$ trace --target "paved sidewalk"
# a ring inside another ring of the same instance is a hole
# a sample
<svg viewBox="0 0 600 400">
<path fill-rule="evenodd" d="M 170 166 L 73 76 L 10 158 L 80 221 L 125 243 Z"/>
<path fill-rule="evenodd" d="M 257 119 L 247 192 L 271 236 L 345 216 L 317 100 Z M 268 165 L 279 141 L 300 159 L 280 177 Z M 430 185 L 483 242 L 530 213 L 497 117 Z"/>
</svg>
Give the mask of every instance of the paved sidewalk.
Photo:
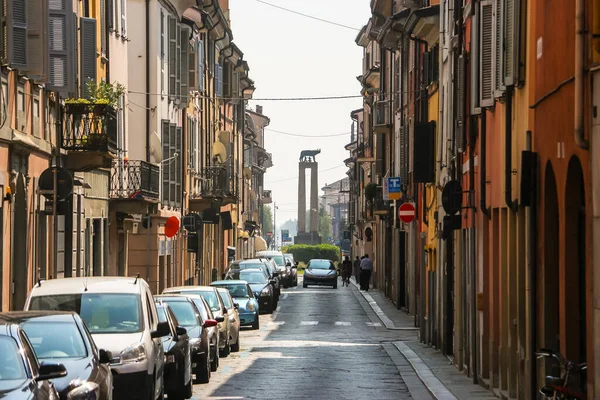
<svg viewBox="0 0 600 400">
<path fill-rule="evenodd" d="M 449 359 L 444 356 L 437 350 L 414 339 L 417 329 L 414 323 L 414 318 L 408 315 L 404 311 L 398 310 L 394 304 L 377 290 L 370 288 L 368 292 L 360 291 L 357 283 L 351 278 L 352 289 L 358 297 L 364 299 L 364 307 L 370 307 L 381 322 L 382 329 L 397 331 L 398 340 L 383 346 L 396 364 L 399 372 L 407 384 L 412 397 L 416 399 L 427 398 L 450 400 L 457 399 L 479 400 L 490 399 L 496 399 L 493 393 L 479 385 L 473 384 L 471 379 L 456 368 Z"/>
</svg>

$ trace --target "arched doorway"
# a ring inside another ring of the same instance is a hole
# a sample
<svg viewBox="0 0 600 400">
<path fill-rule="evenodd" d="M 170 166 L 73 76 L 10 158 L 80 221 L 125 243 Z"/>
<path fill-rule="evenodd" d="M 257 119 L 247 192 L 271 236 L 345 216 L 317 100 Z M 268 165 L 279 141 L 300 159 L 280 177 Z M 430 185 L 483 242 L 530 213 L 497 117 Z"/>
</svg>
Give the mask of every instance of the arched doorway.
<svg viewBox="0 0 600 400">
<path fill-rule="evenodd" d="M 25 180 L 24 174 L 18 173 L 16 180 L 16 184 L 15 197 L 13 205 L 13 212 L 12 249 L 11 281 L 14 286 L 11 296 L 11 310 L 22 310 L 26 301 L 27 293 L 28 266 L 27 253 L 27 196 Z"/>
<path fill-rule="evenodd" d="M 565 252 L 564 256 L 565 264 L 565 312 L 566 336 L 565 340 L 566 350 L 565 356 L 570 360 L 576 362 L 586 362 L 586 228 L 585 191 L 582 167 L 578 158 L 574 155 L 569 161 L 565 194 Z"/>
</svg>

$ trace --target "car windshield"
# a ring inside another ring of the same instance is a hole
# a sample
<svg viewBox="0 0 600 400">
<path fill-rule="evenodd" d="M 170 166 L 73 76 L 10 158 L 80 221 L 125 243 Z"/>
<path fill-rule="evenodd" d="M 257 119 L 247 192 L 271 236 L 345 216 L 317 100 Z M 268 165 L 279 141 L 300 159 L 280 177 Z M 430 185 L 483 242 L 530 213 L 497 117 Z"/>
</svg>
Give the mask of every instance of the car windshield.
<svg viewBox="0 0 600 400">
<path fill-rule="evenodd" d="M 285 264 L 284 257 L 281 255 L 275 255 L 273 256 L 268 257 L 272 259 L 273 259 L 278 266 L 285 266 Z"/>
<path fill-rule="evenodd" d="M 202 296 L 207 303 L 212 311 L 220 311 L 220 306 L 216 293 L 212 290 L 208 290 L 210 291 L 204 290 L 206 291 L 185 291 L 185 294 L 193 294 Z M 181 293 L 179 292 L 168 292 L 171 293 Z"/>
<path fill-rule="evenodd" d="M 2 356 L 2 362 L 0 362 L 0 391 L 7 391 L 18 387 L 27 377 L 23 361 L 17 343 L 13 338 L 4 335 L 0 335 L 0 353 Z"/>
<path fill-rule="evenodd" d="M 219 292 L 219 294 L 224 304 L 227 309 L 231 309 L 233 306 L 227 293 L 227 289 L 222 288 L 218 290 Z"/>
<path fill-rule="evenodd" d="M 171 300 L 165 300 L 166 303 L 168 303 L 178 321 L 180 326 L 187 327 L 193 327 L 199 325 L 196 315 L 194 307 L 189 301 Z"/>
<path fill-rule="evenodd" d="M 333 268 L 333 264 L 329 261 L 323 260 L 314 260 L 309 263 L 308 268 L 313 269 L 329 269 Z"/>
<path fill-rule="evenodd" d="M 203 320 L 211 319 L 209 316 L 205 306 L 201 298 L 192 298 L 191 299 L 195 305 L 199 312 Z"/>
<path fill-rule="evenodd" d="M 22 326 L 31 342 L 37 357 L 42 360 L 56 358 L 82 358 L 87 356 L 86 346 L 82 336 L 75 322 L 26 321 Z"/>
<path fill-rule="evenodd" d="M 239 277 L 238 279 L 246 281 L 251 284 L 267 283 L 267 278 L 263 272 L 255 271 L 243 271 L 239 273 Z"/>
<path fill-rule="evenodd" d="M 261 263 L 243 263 L 241 264 L 240 264 L 238 269 L 242 270 L 247 269 L 257 269 L 262 268 L 263 264 Z"/>
<path fill-rule="evenodd" d="M 30 308 L 32 310 L 73 311 L 79 313 L 91 334 L 130 333 L 141 332 L 143 323 L 139 295 L 133 294 L 93 293 L 74 294 L 43 296 L 32 297 Z"/>
<path fill-rule="evenodd" d="M 238 283 L 234 284 L 224 284 L 214 285 L 219 287 L 226 288 L 230 293 L 233 298 L 249 298 L 250 294 L 247 288 L 246 284 Z"/>
</svg>

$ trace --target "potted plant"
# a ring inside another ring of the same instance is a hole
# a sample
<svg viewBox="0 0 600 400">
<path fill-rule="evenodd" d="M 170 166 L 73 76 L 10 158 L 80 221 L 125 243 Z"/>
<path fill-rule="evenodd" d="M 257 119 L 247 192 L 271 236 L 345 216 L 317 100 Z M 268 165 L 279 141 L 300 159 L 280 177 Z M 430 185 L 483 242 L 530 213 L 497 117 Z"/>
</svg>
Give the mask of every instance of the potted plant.
<svg viewBox="0 0 600 400">
<path fill-rule="evenodd" d="M 364 190 L 365 196 L 368 201 L 371 201 L 376 197 L 377 193 L 377 185 L 374 183 L 370 183 L 366 185 Z"/>
</svg>

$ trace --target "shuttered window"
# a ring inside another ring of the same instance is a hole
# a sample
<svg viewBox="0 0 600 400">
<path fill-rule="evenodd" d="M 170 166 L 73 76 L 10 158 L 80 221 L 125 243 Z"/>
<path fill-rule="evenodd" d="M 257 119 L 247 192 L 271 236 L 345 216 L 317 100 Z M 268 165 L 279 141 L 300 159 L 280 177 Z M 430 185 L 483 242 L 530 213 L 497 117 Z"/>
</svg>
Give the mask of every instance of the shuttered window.
<svg viewBox="0 0 600 400">
<path fill-rule="evenodd" d="M 479 62 L 480 58 L 480 45 L 479 47 L 480 39 L 479 25 L 480 17 L 480 8 L 476 6 L 471 21 L 471 42 L 469 58 L 470 64 L 469 77 L 470 75 L 470 115 L 480 114 L 479 101 L 480 103 L 480 66 Z"/>
<path fill-rule="evenodd" d="M 516 50 L 516 43 L 518 43 L 517 37 L 517 13 L 515 7 L 515 0 L 504 0 L 505 6 L 505 11 L 504 28 L 505 32 L 504 39 L 505 37 L 504 47 L 505 51 L 504 62 L 504 81 L 505 85 L 515 85 L 515 71 L 517 67 L 515 62 L 518 58 Z"/>
<path fill-rule="evenodd" d="M 168 162 L 170 165 L 169 171 L 170 193 L 169 204 L 174 207 L 175 204 L 176 192 L 176 188 L 177 164 L 178 160 L 177 158 L 173 158 L 176 151 L 176 125 L 172 123 L 170 124 L 169 139 L 169 156 L 170 160 Z"/>
<path fill-rule="evenodd" d="M 41 81 L 46 81 L 48 73 L 48 63 L 49 59 L 48 50 L 49 44 L 48 40 L 49 5 L 48 0 L 27 0 L 27 65 L 26 74 L 31 78 Z"/>
<path fill-rule="evenodd" d="M 457 86 L 457 100 L 458 104 L 456 106 L 457 111 L 456 124 L 456 143 L 457 152 L 463 152 L 465 149 L 464 142 L 465 130 L 464 128 L 465 124 L 465 109 L 464 105 L 465 97 L 465 56 L 460 54 L 458 61 Z"/>
<path fill-rule="evenodd" d="M 181 104 L 186 108 L 189 100 L 189 65 L 190 43 L 189 44 L 190 28 L 186 25 L 181 25 L 181 42 L 180 46 L 181 54 L 180 66 L 180 70 Z"/>
<path fill-rule="evenodd" d="M 80 92 L 82 97 L 89 98 L 90 94 L 88 88 L 88 82 L 95 82 L 97 74 L 96 45 L 97 41 L 96 30 L 96 20 L 92 18 L 86 18 L 82 17 L 80 20 L 80 63 L 81 61 L 80 69 L 81 73 L 80 86 Z"/>
<path fill-rule="evenodd" d="M 161 40 L 160 47 L 161 51 L 160 56 L 161 64 L 161 95 L 165 94 L 165 39 L 166 41 L 165 34 L 165 17 L 163 12 L 161 9 L 160 14 L 160 42 Z"/>
<path fill-rule="evenodd" d="M 106 2 L 106 9 L 105 14 L 106 12 L 107 30 L 108 32 L 112 32 L 112 30 L 114 26 L 114 7 L 115 9 L 114 1 L 116 0 L 105 0 Z"/>
<path fill-rule="evenodd" d="M 480 50 L 479 58 L 480 70 L 480 80 L 479 85 L 480 89 L 479 102 L 481 107 L 488 107 L 493 106 L 493 97 L 494 93 L 493 80 L 493 30 L 493 6 L 491 0 L 484 0 L 479 3 L 480 9 L 480 36 L 479 40 Z"/>
<path fill-rule="evenodd" d="M 121 11 L 120 15 L 121 25 L 121 35 L 124 37 L 128 36 L 127 35 L 126 22 L 126 5 L 127 1 L 125 0 L 121 0 Z"/>
<path fill-rule="evenodd" d="M 198 63 L 197 58 L 198 57 L 197 52 L 197 41 L 192 41 L 189 45 L 188 50 L 189 48 L 188 63 L 188 67 L 187 74 L 188 72 L 189 91 L 198 91 L 197 72 L 197 67 Z"/>
<path fill-rule="evenodd" d="M 231 98 L 231 88 L 232 90 L 231 83 L 231 64 L 228 62 L 224 62 L 224 64 L 222 68 L 222 79 L 223 93 L 226 98 Z"/>
<path fill-rule="evenodd" d="M 204 34 L 201 34 L 201 38 L 198 42 L 197 56 L 198 66 L 198 85 L 199 91 L 203 91 L 204 89 L 205 64 L 204 42 L 203 38 Z"/>
<path fill-rule="evenodd" d="M 163 162 L 161 163 L 162 179 L 162 201 L 164 205 L 169 205 L 170 193 L 170 162 L 166 159 L 170 157 L 170 148 L 169 144 L 170 138 L 170 122 L 167 120 L 162 120 L 162 130 L 161 137 L 163 157 Z"/>
<path fill-rule="evenodd" d="M 503 21 L 504 7 L 503 9 L 504 0 L 494 0 L 494 35 L 493 39 L 494 43 L 493 45 L 494 53 L 494 64 L 493 68 L 494 74 L 494 83 L 495 97 L 500 97 L 504 89 L 503 73 L 504 51 L 503 42 L 504 44 L 503 35 Z"/>
<path fill-rule="evenodd" d="M 101 53 L 104 58 L 106 56 L 107 42 L 107 33 L 106 8 L 106 4 L 107 0 L 100 0 L 100 41 Z"/>
<path fill-rule="evenodd" d="M 175 136 L 175 150 L 180 156 L 174 159 L 175 167 L 175 175 L 174 179 L 175 183 L 175 203 L 176 207 L 180 207 L 182 203 L 182 179 L 183 165 L 184 157 L 182 153 L 183 135 L 183 127 L 176 127 Z"/>
<path fill-rule="evenodd" d="M 27 5 L 27 0 L 4 0 L 5 14 L 5 24 L 3 28 L 4 62 L 8 64 L 12 68 L 24 70 L 27 66 L 27 50 L 28 46 L 27 17 L 28 8 Z"/>
<path fill-rule="evenodd" d="M 181 28 L 179 23 L 176 23 L 176 32 L 175 30 L 176 37 L 176 53 L 175 58 L 176 62 L 175 71 L 176 78 L 175 89 L 175 97 L 181 100 L 181 40 Z"/>
<path fill-rule="evenodd" d="M 169 15 L 168 20 L 169 42 L 168 60 L 169 76 L 169 96 L 173 99 L 175 98 L 176 94 L 177 75 L 176 71 L 178 54 L 177 53 L 177 26 L 175 18 Z"/>
<path fill-rule="evenodd" d="M 223 66 L 217 63 L 215 65 L 215 92 L 217 97 L 223 97 Z"/>
</svg>

